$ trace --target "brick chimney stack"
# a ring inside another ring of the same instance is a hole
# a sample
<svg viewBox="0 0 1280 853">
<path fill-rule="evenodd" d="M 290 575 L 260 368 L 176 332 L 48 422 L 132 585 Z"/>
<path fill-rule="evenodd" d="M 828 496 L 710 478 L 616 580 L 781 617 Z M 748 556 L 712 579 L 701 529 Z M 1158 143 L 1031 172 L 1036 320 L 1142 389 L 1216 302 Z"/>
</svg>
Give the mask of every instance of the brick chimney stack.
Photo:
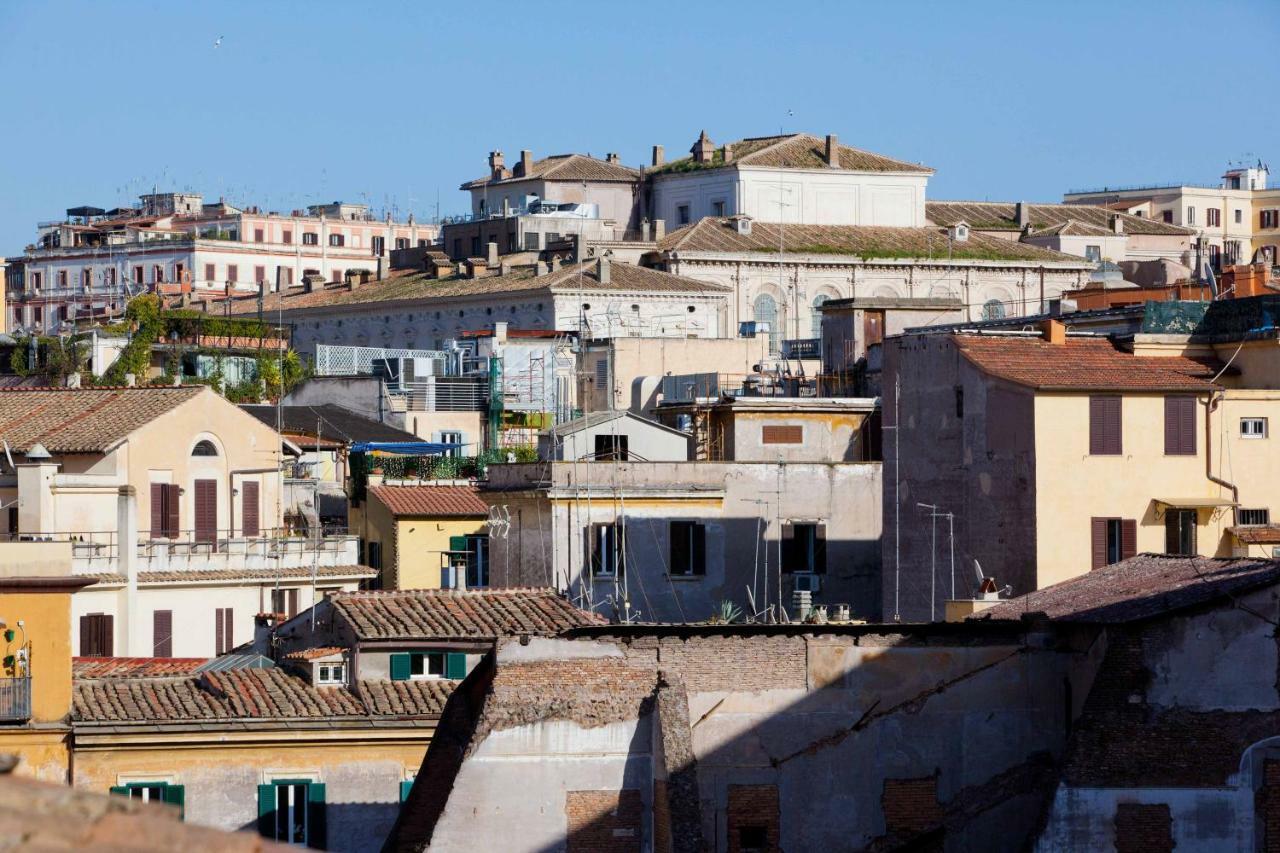
<svg viewBox="0 0 1280 853">
<path fill-rule="evenodd" d="M 1016 213 L 1017 225 L 1020 230 L 1026 230 L 1030 225 L 1030 210 L 1028 204 L 1020 201 L 1016 203 Z"/>
<path fill-rule="evenodd" d="M 504 167 L 504 156 L 502 151 L 490 151 L 488 159 L 492 180 L 499 180 L 503 177 Z"/>
<path fill-rule="evenodd" d="M 830 168 L 840 168 L 838 137 L 834 134 L 827 134 L 825 144 L 825 157 L 827 164 Z"/>
<path fill-rule="evenodd" d="M 613 152 L 611 152 L 606 154 L 606 162 L 613 164 L 620 164 L 620 155 Z"/>
<path fill-rule="evenodd" d="M 656 168 L 663 165 L 665 161 L 665 157 L 664 146 L 660 145 L 654 145 L 652 148 L 652 166 Z"/>
<path fill-rule="evenodd" d="M 521 150 L 519 169 L 519 175 L 522 177 L 527 177 L 531 174 L 533 158 L 531 150 Z"/>
</svg>

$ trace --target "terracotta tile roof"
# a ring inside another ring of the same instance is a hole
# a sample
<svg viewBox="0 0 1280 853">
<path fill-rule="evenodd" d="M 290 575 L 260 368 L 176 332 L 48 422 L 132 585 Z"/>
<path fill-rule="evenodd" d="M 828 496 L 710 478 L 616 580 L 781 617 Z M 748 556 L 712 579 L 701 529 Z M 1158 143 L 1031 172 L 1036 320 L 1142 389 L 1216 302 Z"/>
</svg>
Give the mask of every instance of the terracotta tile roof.
<svg viewBox="0 0 1280 853">
<path fill-rule="evenodd" d="M 1038 237 L 1060 236 L 1112 237 L 1117 236 L 1112 230 L 1082 222 L 1074 219 L 1069 219 L 1057 224 L 1040 230 L 1036 230 L 1027 235 L 1026 239 Z"/>
<path fill-rule="evenodd" d="M 1063 344 L 1053 345 L 1038 336 L 984 335 L 956 334 L 952 338 L 961 354 L 984 373 L 1017 384 L 1044 390 L 1208 391 L 1211 387 L 1210 381 L 1222 366 L 1216 361 L 1206 362 L 1178 356 L 1163 357 L 1135 356 L 1122 349 L 1112 339 L 1069 337 Z"/>
<path fill-rule="evenodd" d="M 826 160 L 825 138 L 802 133 L 777 136 L 748 138 L 728 143 L 732 156 L 729 162 L 723 160 L 723 146 L 717 149 L 715 158 L 711 163 L 697 164 L 689 157 L 681 158 L 650 170 L 655 175 L 744 165 L 771 168 L 812 169 L 830 168 Z M 845 145 L 839 145 L 839 169 L 863 172 L 898 172 L 920 174 L 933 174 L 935 170 L 921 164 L 904 161 Z"/>
<path fill-rule="evenodd" d="M 1242 544 L 1280 544 L 1280 525 L 1270 524 L 1272 525 L 1244 526 L 1237 526 L 1229 527 L 1228 531 Z"/>
<path fill-rule="evenodd" d="M 462 591 L 452 590 L 400 590 L 336 593 L 329 596 L 333 606 L 360 639 L 487 639 L 524 634 L 553 635 L 575 627 L 608 623 L 603 616 L 577 608 L 554 590 L 539 588 L 509 588 Z"/>
<path fill-rule="evenodd" d="M 471 486 L 443 486 L 424 485 L 420 486 L 376 486 L 368 488 L 368 492 L 379 500 L 394 516 L 420 516 L 482 518 L 488 516 L 489 506 L 480 496 L 478 488 Z"/>
<path fill-rule="evenodd" d="M 38 443 L 53 453 L 102 452 L 151 421 L 204 393 L 216 393 L 204 386 L 96 389 L 6 389 L 0 392 L 0 439 L 6 440 L 13 451 L 24 452 Z"/>
<path fill-rule="evenodd" d="M 1126 234 L 1190 236 L 1195 233 L 1194 229 L 1168 224 L 1158 220 L 1119 213 L 1104 206 L 1065 204 L 1029 204 L 1027 208 L 1032 230 L 1039 231 L 1073 220 L 1112 233 L 1111 216 L 1120 216 Z M 926 219 L 935 225 L 948 226 L 963 221 L 974 229 L 1019 231 L 1016 204 L 1009 202 L 929 201 L 926 204 Z"/>
<path fill-rule="evenodd" d="M 315 647 L 297 650 L 285 654 L 283 657 L 288 660 L 313 660 L 336 655 L 347 652 L 345 648 L 333 646 L 335 647 Z"/>
<path fill-rule="evenodd" d="M 288 579 L 310 579 L 313 573 L 309 566 L 275 569 L 236 569 L 191 571 L 139 572 L 139 584 L 184 582 L 241 581 L 271 581 L 277 578 Z M 319 566 L 315 573 L 318 578 L 368 578 L 377 576 L 378 570 L 366 566 L 355 565 Z M 84 573 L 86 577 L 95 577 L 100 585 L 123 584 L 126 580 L 125 576 L 114 573 Z"/>
<path fill-rule="evenodd" d="M 634 183 L 640 179 L 641 172 L 637 169 L 580 154 L 560 154 L 533 161 L 527 175 L 513 176 L 494 182 L 490 176 L 482 177 L 463 184 L 459 189 L 466 190 L 491 184 L 502 184 L 532 179 L 558 181 L 616 182 Z"/>
<path fill-rule="evenodd" d="M 734 219 L 708 217 L 671 233 L 659 242 L 659 250 L 686 253 L 710 252 L 731 253 L 753 252 L 777 254 L 781 235 L 784 251 L 789 254 L 849 255 L 869 260 L 880 259 L 946 260 L 1037 261 L 1058 263 L 1091 269 L 1093 265 L 1078 257 L 1019 242 L 972 232 L 964 243 L 952 243 L 943 227 L 897 227 L 779 224 L 753 221 L 750 234 L 739 234 Z"/>
<path fill-rule="evenodd" d="M 158 677 L 170 677 L 190 675 L 199 667 L 207 662 L 207 658 L 156 658 L 74 657 L 72 672 L 74 678 Z"/>
<path fill-rule="evenodd" d="M 198 677 L 165 679 L 159 678 L 123 678 L 77 679 L 74 683 L 72 724 L 112 724 L 250 720 L 322 720 L 330 718 L 363 718 L 385 716 L 430 717 L 437 716 L 455 683 L 448 680 L 402 682 L 360 681 L 356 687 L 313 687 L 306 679 L 275 667 L 205 672 Z"/>
<path fill-rule="evenodd" d="M 183 822 L 176 807 L 38 781 L 27 777 L 6 774 L 0 777 L 0 835 L 6 851 L 152 851 L 201 851 L 205 853 L 251 853 L 297 849 L 277 844 L 250 832 L 229 832 Z"/>
<path fill-rule="evenodd" d="M 286 405 L 279 407 L 284 432 L 294 435 L 307 437 L 304 449 L 315 446 L 313 440 L 318 427 L 321 439 L 338 439 L 343 442 L 368 441 L 394 442 L 403 441 L 421 441 L 418 436 L 333 404 L 315 405 Z M 277 407 L 272 405 L 242 404 L 240 408 L 274 429 L 276 424 Z"/>
<path fill-rule="evenodd" d="M 300 309 L 336 306 L 358 306 L 380 303 L 397 305 L 423 303 L 439 298 L 464 298 L 539 291 L 568 292 L 579 289 L 595 292 L 726 294 L 731 288 L 635 265 L 616 262 L 611 264 L 610 283 L 602 285 L 598 278 L 596 261 L 586 261 L 579 264 L 569 264 L 556 271 L 537 276 L 531 267 L 514 269 L 506 275 L 490 275 L 472 279 L 459 277 L 431 278 L 424 272 L 380 280 L 360 287 L 353 291 L 343 288 L 328 288 L 290 295 L 272 294 L 264 299 L 264 309 L 267 313 Z M 257 296 L 234 298 L 231 308 L 232 314 L 257 313 Z M 213 313 L 224 310 L 216 304 Z"/>
<path fill-rule="evenodd" d="M 1141 620 L 1237 594 L 1252 589 L 1280 582 L 1280 563 L 1269 560 L 1226 558 L 1182 557 L 1144 553 L 1119 563 L 1095 570 L 1076 578 L 1007 601 L 970 618 L 1019 620 L 1026 614 L 1041 612 L 1053 620 L 1102 624 L 1119 624 Z"/>
</svg>

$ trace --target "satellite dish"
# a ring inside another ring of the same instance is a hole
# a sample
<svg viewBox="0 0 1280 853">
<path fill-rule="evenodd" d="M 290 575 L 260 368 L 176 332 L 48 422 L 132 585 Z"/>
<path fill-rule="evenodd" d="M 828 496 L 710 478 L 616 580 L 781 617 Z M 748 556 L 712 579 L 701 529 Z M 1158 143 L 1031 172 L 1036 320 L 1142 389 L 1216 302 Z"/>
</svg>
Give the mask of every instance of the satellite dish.
<svg viewBox="0 0 1280 853">
<path fill-rule="evenodd" d="M 974 558 L 973 562 L 978 584 L 981 585 L 986 577 L 982 569 L 978 560 Z"/>
</svg>

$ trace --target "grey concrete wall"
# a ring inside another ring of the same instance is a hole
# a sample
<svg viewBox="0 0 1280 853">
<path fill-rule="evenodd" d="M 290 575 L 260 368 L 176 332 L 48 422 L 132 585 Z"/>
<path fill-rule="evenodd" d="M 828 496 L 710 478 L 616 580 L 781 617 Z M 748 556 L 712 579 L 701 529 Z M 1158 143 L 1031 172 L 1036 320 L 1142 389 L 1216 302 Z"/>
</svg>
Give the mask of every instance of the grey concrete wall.
<svg viewBox="0 0 1280 853">
<path fill-rule="evenodd" d="M 976 579 L 973 560 L 979 561 L 985 574 L 1019 595 L 1035 590 L 1036 540 L 1034 424 L 1034 398 L 1028 390 L 989 380 L 962 358 L 947 335 L 913 335 L 888 338 L 884 346 L 883 415 L 885 427 L 895 426 L 894 382 L 901 381 L 901 396 L 897 403 L 897 429 L 884 434 L 883 616 L 887 621 L 899 613 L 904 621 L 943 619 L 944 601 L 951 596 L 951 542 L 946 518 L 937 520 L 936 546 L 929 511 L 916 505 L 922 502 L 954 514 L 955 578 L 957 596 L 972 596 Z M 957 390 L 962 394 L 962 414 L 957 410 Z"/>
</svg>

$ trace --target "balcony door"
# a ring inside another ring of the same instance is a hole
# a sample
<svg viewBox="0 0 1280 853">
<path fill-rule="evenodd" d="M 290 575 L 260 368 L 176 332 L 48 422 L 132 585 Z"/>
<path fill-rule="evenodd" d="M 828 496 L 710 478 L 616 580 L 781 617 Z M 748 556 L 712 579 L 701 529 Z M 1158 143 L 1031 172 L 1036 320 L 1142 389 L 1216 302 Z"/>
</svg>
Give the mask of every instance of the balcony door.
<svg viewBox="0 0 1280 853">
<path fill-rule="evenodd" d="M 216 547 L 217 535 L 217 481 L 213 479 L 196 479 L 194 483 L 195 501 L 194 512 L 195 542 L 210 543 Z"/>
</svg>

